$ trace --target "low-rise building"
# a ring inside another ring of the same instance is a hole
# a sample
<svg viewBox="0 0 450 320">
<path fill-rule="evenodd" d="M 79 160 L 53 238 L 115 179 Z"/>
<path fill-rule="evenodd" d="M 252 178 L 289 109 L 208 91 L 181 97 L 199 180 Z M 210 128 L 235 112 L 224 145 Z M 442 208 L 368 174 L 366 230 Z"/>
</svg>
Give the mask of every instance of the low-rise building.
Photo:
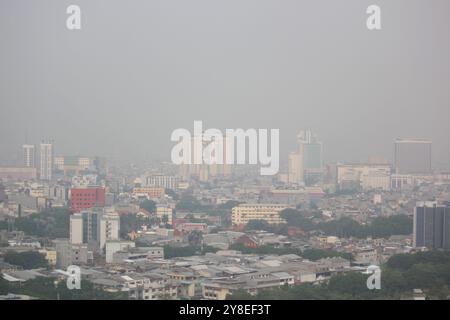
<svg viewBox="0 0 450 320">
<path fill-rule="evenodd" d="M 285 220 L 280 217 L 280 212 L 283 210 L 288 208 L 288 206 L 283 204 L 258 204 L 241 204 L 237 206 L 232 209 L 232 223 L 235 225 L 243 225 L 247 224 L 250 220 L 263 220 L 271 224 L 285 223 Z"/>
</svg>

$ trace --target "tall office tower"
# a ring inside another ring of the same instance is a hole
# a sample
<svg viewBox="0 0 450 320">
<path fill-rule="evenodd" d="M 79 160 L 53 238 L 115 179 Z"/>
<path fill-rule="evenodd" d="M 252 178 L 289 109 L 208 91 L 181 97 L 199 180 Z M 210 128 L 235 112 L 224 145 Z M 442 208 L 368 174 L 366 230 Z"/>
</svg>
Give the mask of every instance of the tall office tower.
<svg viewBox="0 0 450 320">
<path fill-rule="evenodd" d="M 93 249 L 98 251 L 103 250 L 107 240 L 119 240 L 120 222 L 120 218 L 117 213 L 110 209 L 105 209 L 95 208 L 95 209 L 83 211 L 79 213 L 76 213 L 70 216 L 70 243 L 74 245 L 81 244 L 88 244 Z"/>
<path fill-rule="evenodd" d="M 51 180 L 52 176 L 53 166 L 53 146 L 52 142 L 42 142 L 40 145 L 40 179 L 43 180 Z"/>
<path fill-rule="evenodd" d="M 294 184 L 303 185 L 304 183 L 304 174 L 302 157 L 300 153 L 301 152 L 291 152 L 289 155 L 288 180 L 289 184 Z"/>
<path fill-rule="evenodd" d="M 300 132 L 298 136 L 299 145 L 300 153 L 301 151 L 303 156 L 303 160 L 304 176 L 305 184 L 310 185 L 323 180 L 323 150 L 322 143 L 318 140 L 316 135 L 309 130 L 305 130 Z"/>
<path fill-rule="evenodd" d="M 106 241 L 111 240 L 119 240 L 120 222 L 120 218 L 117 212 L 111 209 L 105 209 L 103 213 L 99 217 L 99 222 L 98 224 L 99 228 L 98 235 L 98 239 L 100 250 L 105 249 Z"/>
<path fill-rule="evenodd" d="M 70 216 L 70 243 L 73 244 L 82 244 L 83 242 L 83 214 L 81 213 L 76 213 Z"/>
<path fill-rule="evenodd" d="M 98 226 L 99 216 L 101 215 L 101 211 L 95 210 L 88 210 L 73 214 L 70 217 L 70 238 L 71 244 L 94 244 L 98 243 Z"/>
<path fill-rule="evenodd" d="M 35 146 L 33 145 L 26 144 L 22 146 L 23 150 L 23 163 L 24 167 L 34 168 L 36 167 L 35 154 Z"/>
<path fill-rule="evenodd" d="M 289 183 L 311 185 L 317 182 L 322 181 L 324 172 L 323 168 L 322 149 L 322 142 L 318 141 L 316 136 L 308 130 L 304 131 L 301 131 L 297 137 L 298 139 L 298 149 L 289 155 L 289 171 L 288 175 L 289 179 Z"/>
<path fill-rule="evenodd" d="M 427 174 L 431 173 L 431 151 L 432 141 L 421 139 L 396 139 L 394 143 L 395 147 L 394 154 L 394 162 L 395 172 L 398 174 Z"/>
<path fill-rule="evenodd" d="M 425 247 L 431 249 L 450 249 L 450 207 L 446 205 L 438 205 L 436 201 L 428 202 L 417 202 L 414 213 L 413 232 L 414 247 Z"/>
</svg>

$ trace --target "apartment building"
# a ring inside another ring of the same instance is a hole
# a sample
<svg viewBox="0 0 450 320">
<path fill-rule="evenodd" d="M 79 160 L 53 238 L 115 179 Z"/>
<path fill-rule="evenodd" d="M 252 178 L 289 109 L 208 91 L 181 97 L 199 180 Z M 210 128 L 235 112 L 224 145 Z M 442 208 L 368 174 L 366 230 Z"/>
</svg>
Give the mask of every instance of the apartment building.
<svg viewBox="0 0 450 320">
<path fill-rule="evenodd" d="M 280 217 L 280 212 L 290 207 L 283 204 L 240 204 L 240 205 L 232 209 L 232 223 L 235 225 L 243 225 L 247 224 L 250 220 L 263 220 L 268 222 L 272 224 L 285 223 L 285 220 Z"/>
</svg>

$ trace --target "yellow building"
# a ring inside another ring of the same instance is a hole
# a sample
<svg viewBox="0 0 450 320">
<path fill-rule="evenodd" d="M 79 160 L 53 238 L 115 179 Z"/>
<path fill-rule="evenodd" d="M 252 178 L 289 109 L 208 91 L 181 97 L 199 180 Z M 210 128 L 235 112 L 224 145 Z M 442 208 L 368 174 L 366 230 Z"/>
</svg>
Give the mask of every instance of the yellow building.
<svg viewBox="0 0 450 320">
<path fill-rule="evenodd" d="M 50 266 L 55 266 L 57 261 L 57 254 L 56 250 L 50 250 L 44 249 L 39 251 L 40 253 L 45 255 L 45 258 Z"/>
<path fill-rule="evenodd" d="M 158 199 L 164 197 L 165 193 L 165 187 L 149 186 L 147 187 L 135 187 L 133 190 L 133 196 L 147 196 L 152 199 Z"/>
<path fill-rule="evenodd" d="M 286 205 L 282 204 L 240 204 L 240 205 L 232 209 L 232 223 L 235 225 L 243 225 L 247 224 L 251 220 L 264 220 L 271 224 L 285 223 L 285 220 L 280 217 L 280 212 L 285 209 L 290 208 Z"/>
<path fill-rule="evenodd" d="M 167 223 L 171 225 L 172 225 L 173 209 L 167 206 L 163 205 L 158 205 L 156 209 L 156 214 L 157 216 L 160 220 L 162 223 L 164 220 L 165 215 L 167 218 Z"/>
</svg>

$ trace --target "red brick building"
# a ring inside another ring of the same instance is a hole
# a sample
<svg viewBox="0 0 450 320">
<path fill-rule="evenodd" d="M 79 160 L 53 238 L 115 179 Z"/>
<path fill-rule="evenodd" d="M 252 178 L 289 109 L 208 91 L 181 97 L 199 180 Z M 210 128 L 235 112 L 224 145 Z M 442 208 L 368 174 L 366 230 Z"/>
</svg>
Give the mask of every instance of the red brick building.
<svg viewBox="0 0 450 320">
<path fill-rule="evenodd" d="M 84 209 L 92 208 L 98 206 L 102 207 L 105 206 L 105 188 L 97 187 L 90 187 L 86 188 L 71 188 L 71 212 L 78 212 Z"/>
</svg>

